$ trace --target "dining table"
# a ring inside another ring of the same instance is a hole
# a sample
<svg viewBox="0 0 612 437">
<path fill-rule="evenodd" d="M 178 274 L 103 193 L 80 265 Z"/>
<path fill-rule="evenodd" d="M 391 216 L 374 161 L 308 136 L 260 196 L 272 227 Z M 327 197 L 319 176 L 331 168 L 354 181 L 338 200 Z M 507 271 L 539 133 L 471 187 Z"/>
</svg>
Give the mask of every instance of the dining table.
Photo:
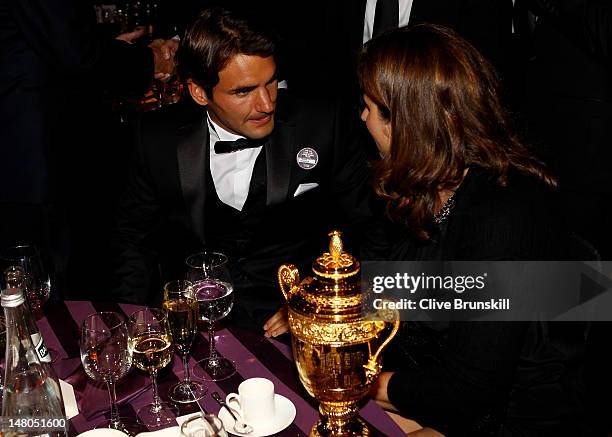
<svg viewBox="0 0 612 437">
<path fill-rule="evenodd" d="M 215 334 L 216 346 L 220 355 L 234 361 L 237 371 L 232 377 L 221 381 L 212 382 L 206 381 L 207 393 L 198 403 L 207 412 L 218 414 L 221 407 L 211 398 L 211 393 L 218 392 L 223 397 L 232 392 L 236 392 L 240 383 L 246 379 L 256 377 L 267 378 L 273 382 L 276 393 L 288 398 L 296 407 L 296 417 L 291 425 L 274 435 L 281 436 L 308 436 L 311 429 L 318 419 L 318 402 L 306 392 L 300 381 L 289 344 L 265 337 L 264 333 L 228 325 L 221 326 Z M 54 349 L 60 357 L 53 364 L 58 377 L 72 385 L 79 413 L 69 420 L 69 436 L 74 436 L 91 429 L 109 417 L 109 397 L 106 386 L 87 378 L 80 361 L 79 339 L 81 322 L 90 314 L 105 311 L 114 311 L 126 317 L 144 307 L 136 305 L 101 301 L 49 301 L 45 306 L 37 323 L 48 348 Z M 121 416 L 136 419 L 136 412 L 152 401 L 152 388 L 148 375 L 132 366 L 131 371 L 117 382 L 117 399 Z M 371 436 L 405 436 L 405 434 L 386 412 L 373 401 L 365 399 L 359 415 L 367 422 Z M 166 394 L 169 388 L 182 379 L 184 372 L 181 358 L 176 354 L 171 362 L 158 376 L 159 389 L 162 399 L 168 401 Z M 190 352 L 189 363 L 192 370 L 198 366 L 198 361 L 207 357 L 209 349 L 208 335 L 204 329 L 197 332 Z M 194 403 L 177 405 L 179 416 L 199 411 Z"/>
</svg>

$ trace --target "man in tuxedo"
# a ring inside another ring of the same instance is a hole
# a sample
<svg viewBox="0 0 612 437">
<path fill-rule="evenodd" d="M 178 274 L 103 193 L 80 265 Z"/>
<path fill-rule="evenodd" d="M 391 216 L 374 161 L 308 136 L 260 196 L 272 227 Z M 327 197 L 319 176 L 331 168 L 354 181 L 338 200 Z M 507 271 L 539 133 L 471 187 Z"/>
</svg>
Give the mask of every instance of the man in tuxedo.
<svg viewBox="0 0 612 437">
<path fill-rule="evenodd" d="M 506 70 L 508 61 L 506 53 L 511 41 L 512 0 L 337 0 L 333 1 L 317 0 L 304 4 L 296 3 L 291 28 L 285 31 L 289 56 L 287 76 L 289 87 L 306 95 L 323 86 L 325 91 L 355 100 L 358 95 L 357 63 L 364 42 L 391 28 L 427 22 L 452 28 L 469 41 L 490 61 L 500 70 Z M 301 61 L 305 57 L 309 62 Z"/>
<path fill-rule="evenodd" d="M 170 60 L 164 60 L 160 50 L 129 44 L 125 41 L 98 36 L 93 7 L 90 2 L 79 0 L 0 0 L 0 162 L 2 166 L 0 177 L 0 249 L 23 242 L 35 244 L 48 255 L 61 285 L 53 288 L 65 294 L 66 272 L 75 249 L 75 217 L 103 203 L 99 196 L 88 208 L 84 207 L 83 192 L 92 197 L 93 186 L 108 172 L 102 174 L 102 158 L 111 154 L 113 142 L 101 140 L 100 135 L 92 136 L 92 131 L 99 131 L 105 113 L 102 102 L 106 92 L 143 91 L 151 82 L 155 72 L 161 72 L 162 63 L 169 71 L 174 66 Z M 82 152 L 87 149 L 95 151 L 97 159 L 93 162 L 83 160 Z M 82 193 L 76 190 L 75 180 L 79 181 L 78 187 L 86 187 Z M 108 193 L 108 183 L 100 182 L 104 187 Z"/>
<path fill-rule="evenodd" d="M 162 291 L 151 275 L 157 264 L 164 280 L 182 277 L 185 271 L 184 258 L 204 247 L 220 250 L 228 255 L 236 294 L 235 312 L 241 322 L 260 327 L 271 315 L 276 314 L 266 326 L 267 335 L 276 335 L 286 329 L 280 310 L 282 296 L 276 283 L 276 272 L 281 263 L 292 262 L 308 273 L 310 263 L 327 245 L 327 233 L 336 227 L 346 231 L 348 247 L 355 250 L 356 235 L 364 234 L 372 219 L 367 168 L 357 115 L 350 117 L 334 101 L 297 99 L 278 89 L 274 40 L 265 28 L 241 15 L 216 8 L 205 10 L 187 30 L 177 54 L 179 74 L 186 82 L 191 99 L 164 112 L 148 114 L 137 128 L 137 159 L 133 174 L 118 209 L 117 247 L 119 263 L 115 296 L 122 300 L 142 303 L 159 301 Z M 374 242 L 376 234 L 367 232 Z"/>
</svg>

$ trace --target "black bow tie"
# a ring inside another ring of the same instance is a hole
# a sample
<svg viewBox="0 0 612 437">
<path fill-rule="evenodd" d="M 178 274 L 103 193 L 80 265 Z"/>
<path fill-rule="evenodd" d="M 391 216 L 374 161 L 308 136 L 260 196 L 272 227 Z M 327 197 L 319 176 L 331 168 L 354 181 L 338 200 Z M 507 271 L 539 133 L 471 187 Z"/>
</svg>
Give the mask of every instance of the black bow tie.
<svg viewBox="0 0 612 437">
<path fill-rule="evenodd" d="M 260 147 L 265 143 L 266 139 L 253 139 L 241 138 L 234 141 L 217 141 L 214 146 L 215 153 L 219 154 L 226 153 L 230 153 L 235 152 L 246 149 Z"/>
</svg>

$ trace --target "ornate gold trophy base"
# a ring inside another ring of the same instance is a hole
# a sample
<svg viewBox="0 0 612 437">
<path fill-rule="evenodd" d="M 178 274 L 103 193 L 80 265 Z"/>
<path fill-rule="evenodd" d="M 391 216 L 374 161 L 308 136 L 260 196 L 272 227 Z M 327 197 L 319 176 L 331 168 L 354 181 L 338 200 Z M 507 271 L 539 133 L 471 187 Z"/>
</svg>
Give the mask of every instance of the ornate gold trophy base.
<svg viewBox="0 0 612 437">
<path fill-rule="evenodd" d="M 366 437 L 370 436 L 370 432 L 364 420 L 357 415 L 357 402 L 321 402 L 320 407 L 320 419 L 313 427 L 310 432 L 310 437 Z"/>
</svg>

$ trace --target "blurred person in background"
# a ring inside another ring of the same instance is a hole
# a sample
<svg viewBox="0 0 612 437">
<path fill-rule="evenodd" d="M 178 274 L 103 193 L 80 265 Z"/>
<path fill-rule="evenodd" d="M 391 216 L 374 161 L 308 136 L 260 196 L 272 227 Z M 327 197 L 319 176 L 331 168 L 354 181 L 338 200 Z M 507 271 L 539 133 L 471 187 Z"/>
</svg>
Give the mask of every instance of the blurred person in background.
<svg viewBox="0 0 612 437">
<path fill-rule="evenodd" d="M 74 224 L 91 217 L 83 211 L 105 211 L 87 200 L 99 191 L 104 191 L 106 183 L 113 184 L 113 164 L 114 138 L 104 135 L 110 128 L 104 123 L 108 116 L 101 105 L 102 97 L 109 93 L 137 92 L 146 88 L 156 74 L 162 79 L 174 69 L 173 61 L 158 48 L 129 44 L 138 34 L 126 34 L 117 39 L 100 37 L 96 24 L 93 6 L 89 1 L 67 0 L 24 1 L 16 0 L 0 0 L 0 161 L 2 168 L 0 175 L 0 248 L 24 242 L 36 244 L 49 255 L 61 282 L 71 256 L 85 257 L 86 253 L 74 254 L 76 239 L 73 235 Z M 95 219 L 80 237 L 102 233 L 107 223 Z M 104 248 L 91 247 L 93 253 Z M 92 239 L 90 246 L 95 246 L 98 240 Z"/>
</svg>

